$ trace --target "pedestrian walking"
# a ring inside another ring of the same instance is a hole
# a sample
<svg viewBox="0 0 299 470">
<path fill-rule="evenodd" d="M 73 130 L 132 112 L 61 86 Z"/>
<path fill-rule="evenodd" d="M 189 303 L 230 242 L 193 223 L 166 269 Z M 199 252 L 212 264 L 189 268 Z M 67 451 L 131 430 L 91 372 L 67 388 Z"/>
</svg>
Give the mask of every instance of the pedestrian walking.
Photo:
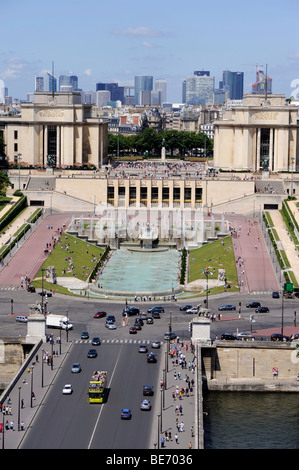
<svg viewBox="0 0 299 470">
<path fill-rule="evenodd" d="M 195 427 L 191 426 L 191 437 L 194 437 L 194 428 Z"/>
<path fill-rule="evenodd" d="M 25 430 L 24 429 L 24 423 L 22 420 L 21 425 L 21 431 Z"/>
<path fill-rule="evenodd" d="M 175 441 L 177 445 L 178 443 L 178 436 L 176 433 L 174 437 L 175 437 Z"/>
<path fill-rule="evenodd" d="M 180 415 L 182 415 L 183 408 L 181 404 L 179 408 Z"/>
<path fill-rule="evenodd" d="M 182 421 L 180 424 L 180 432 L 184 432 L 184 424 Z"/>
<path fill-rule="evenodd" d="M 10 430 L 14 431 L 14 423 L 12 420 L 10 423 Z"/>
</svg>

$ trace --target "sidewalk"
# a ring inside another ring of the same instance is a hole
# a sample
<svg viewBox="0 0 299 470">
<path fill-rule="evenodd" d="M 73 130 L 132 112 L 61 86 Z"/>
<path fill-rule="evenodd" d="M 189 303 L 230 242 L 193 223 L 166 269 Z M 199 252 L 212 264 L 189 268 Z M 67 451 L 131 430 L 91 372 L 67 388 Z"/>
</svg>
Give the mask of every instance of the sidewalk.
<svg viewBox="0 0 299 470">
<path fill-rule="evenodd" d="M 194 360 L 194 355 L 190 348 L 190 340 L 182 343 L 170 342 L 170 350 L 175 352 L 173 357 L 168 356 L 168 371 L 166 374 L 165 390 L 159 391 L 161 397 L 156 397 L 158 404 L 157 408 L 153 411 L 157 414 L 154 419 L 150 449 L 158 448 L 158 436 L 159 438 L 159 449 L 196 449 L 196 439 L 195 435 L 196 423 L 195 403 L 197 390 L 195 374 L 195 367 L 191 367 Z M 163 365 L 161 365 L 161 382 L 163 382 Z M 194 382 L 194 386 L 188 389 L 188 383 L 191 385 L 192 379 Z M 161 442 L 164 437 L 164 447 Z M 162 424 L 161 419 L 158 414 L 162 415 Z M 188 390 L 187 394 L 185 391 L 186 387 Z M 185 380 L 189 377 L 189 382 Z M 180 394 L 182 388 L 184 392 Z"/>
<path fill-rule="evenodd" d="M 43 343 L 37 352 L 38 360 L 37 362 L 35 356 L 30 363 L 29 368 L 25 368 L 24 372 L 19 378 L 9 395 L 10 401 L 9 405 L 7 396 L 3 402 L 4 408 L 11 409 L 11 414 L 3 414 L 3 425 L 8 422 L 9 430 L 4 429 L 4 444 L 3 441 L 3 433 L 0 434 L 0 445 L 2 449 L 16 449 L 20 447 L 28 429 L 29 429 L 34 418 L 46 396 L 72 344 L 71 342 L 67 343 L 63 340 L 61 346 L 61 354 L 59 354 L 60 350 L 59 344 L 54 345 L 55 352 L 58 351 L 58 355 L 54 354 L 53 365 L 53 369 L 45 361 L 42 363 L 43 350 L 51 354 L 51 346 L 49 342 Z M 35 395 L 35 399 L 31 399 L 31 390 Z M 24 423 L 24 430 L 19 430 L 22 423 Z M 10 427 L 13 422 L 13 431 Z"/>
</svg>

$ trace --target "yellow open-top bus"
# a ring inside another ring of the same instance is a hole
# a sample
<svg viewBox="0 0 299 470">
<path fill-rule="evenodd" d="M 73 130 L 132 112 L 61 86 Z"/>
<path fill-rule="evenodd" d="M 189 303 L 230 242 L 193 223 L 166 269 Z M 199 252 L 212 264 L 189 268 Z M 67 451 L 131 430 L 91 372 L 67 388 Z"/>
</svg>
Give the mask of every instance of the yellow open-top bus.
<svg viewBox="0 0 299 470">
<path fill-rule="evenodd" d="M 105 371 L 95 371 L 89 383 L 89 403 L 103 403 L 105 399 L 106 394 L 107 378 L 107 372 Z"/>
</svg>

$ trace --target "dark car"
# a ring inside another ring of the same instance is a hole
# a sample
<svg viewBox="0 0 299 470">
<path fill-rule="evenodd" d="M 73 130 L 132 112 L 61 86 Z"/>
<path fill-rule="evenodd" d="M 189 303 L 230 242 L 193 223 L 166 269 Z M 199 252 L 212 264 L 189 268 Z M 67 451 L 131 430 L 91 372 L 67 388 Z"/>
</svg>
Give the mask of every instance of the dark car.
<svg viewBox="0 0 299 470">
<path fill-rule="evenodd" d="M 172 340 L 176 338 L 178 336 L 173 332 L 166 332 L 164 335 L 164 339 L 167 340 Z"/>
<path fill-rule="evenodd" d="M 121 419 L 130 419 L 132 418 L 132 414 L 130 409 L 125 409 L 127 408 L 123 409 L 122 408 L 121 415 Z"/>
<path fill-rule="evenodd" d="M 134 328 L 138 331 L 142 330 L 142 328 L 141 324 L 137 322 L 137 323 L 134 324 Z"/>
<path fill-rule="evenodd" d="M 131 306 L 132 307 L 126 307 L 126 310 L 125 308 L 122 314 L 124 316 L 138 315 L 140 312 L 139 308 Z"/>
<path fill-rule="evenodd" d="M 106 316 L 106 312 L 102 311 L 98 311 L 100 312 L 96 312 L 94 315 L 94 318 L 102 318 Z"/>
<path fill-rule="evenodd" d="M 245 307 L 250 308 L 257 308 L 261 306 L 260 302 L 251 302 L 245 305 L 247 306 Z"/>
<path fill-rule="evenodd" d="M 278 291 L 274 291 L 273 293 L 272 291 L 272 298 L 280 298 L 280 295 Z"/>
<path fill-rule="evenodd" d="M 290 338 L 288 336 L 280 334 L 281 333 L 276 333 L 271 335 L 271 341 L 290 341 Z"/>
<path fill-rule="evenodd" d="M 219 312 L 220 311 L 231 310 L 236 310 L 236 306 L 229 304 L 225 304 L 225 305 L 218 307 Z"/>
<path fill-rule="evenodd" d="M 32 293 L 36 292 L 36 290 L 34 286 L 30 285 L 27 287 L 27 291 L 30 292 L 34 292 Z"/>
<path fill-rule="evenodd" d="M 153 306 L 149 308 L 148 308 L 147 312 L 150 313 L 157 312 L 161 313 L 162 312 L 163 314 L 164 310 L 164 307 L 162 306 Z"/>
<path fill-rule="evenodd" d="M 185 305 L 181 307 L 180 306 L 180 311 L 185 311 L 192 308 L 192 305 Z"/>
<path fill-rule="evenodd" d="M 100 345 L 101 343 L 100 338 L 98 337 L 94 337 L 92 340 L 92 345 Z"/>
<path fill-rule="evenodd" d="M 136 334 L 137 332 L 137 331 L 136 327 L 130 327 L 129 329 L 129 333 L 132 334 Z"/>
<path fill-rule="evenodd" d="M 108 315 L 107 320 L 106 318 L 106 322 L 115 322 L 115 316 L 113 315 Z"/>
<path fill-rule="evenodd" d="M 38 293 L 40 294 L 39 295 L 43 296 L 52 297 L 52 292 L 46 291 L 42 291 Z"/>
<path fill-rule="evenodd" d="M 87 352 L 87 357 L 90 358 L 96 358 L 97 356 L 97 351 L 94 349 L 89 349 L 88 354 Z"/>
<path fill-rule="evenodd" d="M 264 306 L 261 306 L 255 309 L 256 314 L 257 313 L 265 313 L 269 312 L 269 308 Z"/>
<path fill-rule="evenodd" d="M 154 322 L 153 318 L 151 317 L 147 317 L 146 320 L 146 324 L 153 324 Z"/>
<path fill-rule="evenodd" d="M 147 362 L 150 363 L 155 363 L 157 362 L 157 358 L 155 354 L 151 352 L 151 353 L 148 354 L 147 358 Z"/>
<path fill-rule="evenodd" d="M 237 336 L 236 336 L 231 333 L 225 333 L 221 335 L 221 339 L 224 340 L 238 340 Z"/>
<path fill-rule="evenodd" d="M 83 331 L 81 334 L 81 339 L 89 339 L 89 335 L 87 331 Z"/>
<path fill-rule="evenodd" d="M 143 395 L 146 396 L 153 396 L 154 394 L 154 393 L 153 389 L 151 385 L 144 385 L 143 388 Z"/>
<path fill-rule="evenodd" d="M 161 318 L 160 313 L 159 311 L 154 310 L 152 313 L 152 317 L 155 319 L 159 319 Z"/>
</svg>

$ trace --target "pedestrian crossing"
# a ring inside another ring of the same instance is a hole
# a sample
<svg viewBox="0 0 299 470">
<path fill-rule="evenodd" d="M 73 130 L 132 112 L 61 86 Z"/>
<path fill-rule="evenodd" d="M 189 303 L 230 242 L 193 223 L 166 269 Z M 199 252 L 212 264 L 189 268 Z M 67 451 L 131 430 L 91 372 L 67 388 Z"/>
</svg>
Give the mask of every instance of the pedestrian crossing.
<svg viewBox="0 0 299 470">
<path fill-rule="evenodd" d="M 18 290 L 18 287 L 16 286 L 1 286 L 0 289 L 0 291 L 13 291 Z"/>
<path fill-rule="evenodd" d="M 101 339 L 101 344 L 147 344 L 147 345 L 151 344 L 152 340 L 131 339 L 130 339 Z M 73 342 L 76 344 L 92 344 L 92 339 L 85 339 L 87 340 L 82 339 L 78 339 Z M 161 340 L 160 344 L 162 347 L 163 343 Z"/>
</svg>

